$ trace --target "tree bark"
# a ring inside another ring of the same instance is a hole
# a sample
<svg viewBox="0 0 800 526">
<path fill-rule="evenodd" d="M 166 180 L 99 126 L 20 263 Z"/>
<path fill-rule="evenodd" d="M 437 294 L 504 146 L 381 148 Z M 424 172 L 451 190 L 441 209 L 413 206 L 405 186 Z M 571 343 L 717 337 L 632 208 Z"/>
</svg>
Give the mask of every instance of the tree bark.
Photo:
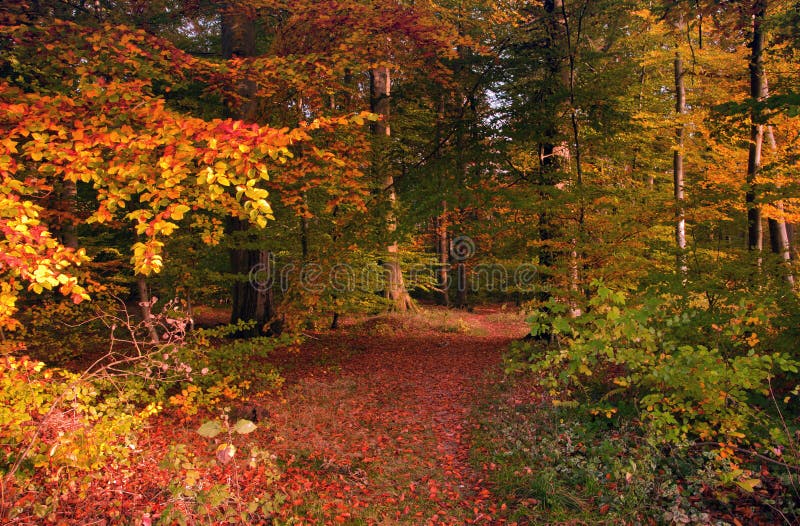
<svg viewBox="0 0 800 526">
<path fill-rule="evenodd" d="M 564 150 L 556 145 L 556 140 L 558 133 L 554 117 L 544 134 L 544 141 L 539 144 L 539 158 L 540 176 L 539 185 L 557 185 L 557 174 L 562 167 L 560 161 L 562 157 L 558 152 Z M 563 26 L 558 19 L 562 6 L 562 0 L 544 0 L 543 4 L 547 17 L 550 34 L 546 46 L 553 49 L 548 62 L 548 70 L 553 79 L 559 79 L 563 82 L 563 67 L 560 54 L 554 52 L 558 40 L 563 38 Z M 548 244 L 555 236 L 554 229 L 549 212 L 545 209 L 538 214 L 538 222 L 537 227 L 541 247 L 539 251 L 539 264 L 547 269 L 542 274 L 544 280 L 550 279 L 551 270 L 555 263 L 556 258 L 553 250 Z M 541 200 L 551 199 L 547 192 L 540 192 Z M 543 300 L 550 296 L 549 292 L 542 292 Z M 551 94 L 556 92 L 552 89 Z"/>
<path fill-rule="evenodd" d="M 236 277 L 232 292 L 232 302 L 231 323 L 242 321 L 255 321 L 255 329 L 236 336 L 256 335 L 276 332 L 274 327 L 267 327 L 275 316 L 274 299 L 271 286 L 271 254 L 266 250 L 249 247 L 243 248 L 232 247 L 230 254 L 231 271 Z M 256 53 L 256 27 L 254 21 L 242 13 L 229 8 L 223 8 L 221 18 L 222 35 L 221 42 L 223 59 L 253 57 Z M 257 87 L 252 80 L 244 80 L 236 87 L 242 103 L 229 109 L 230 115 L 235 118 L 249 122 L 258 121 Z M 227 232 L 232 235 L 234 243 L 251 244 L 255 229 L 246 221 L 236 218 L 229 218 L 227 225 Z M 255 270 L 258 276 L 266 276 L 266 281 L 262 280 L 258 283 L 251 283 L 250 276 Z"/>
<path fill-rule="evenodd" d="M 388 243 L 385 248 L 386 258 L 384 262 L 385 282 L 385 296 L 389 300 L 391 309 L 401 312 L 412 310 L 416 308 L 405 287 L 399 257 L 399 247 L 394 235 L 397 228 L 397 221 L 395 212 L 397 197 L 392 173 L 384 166 L 377 161 L 373 164 L 376 171 L 383 169 L 382 180 L 383 189 L 387 196 L 388 208 L 385 219 L 386 229 L 388 236 Z M 388 120 L 390 113 L 391 79 L 389 69 L 385 67 L 380 67 L 370 70 L 371 104 L 372 112 L 382 116 L 374 125 L 373 129 L 376 140 L 376 146 L 380 149 L 382 142 L 391 135 L 391 130 Z M 378 151 L 379 155 L 386 152 Z"/>
<path fill-rule="evenodd" d="M 684 204 L 685 198 L 684 190 L 685 184 L 684 159 L 683 153 L 686 129 L 684 123 L 679 122 L 676 127 L 676 145 L 673 156 L 673 174 L 675 209 L 675 237 L 677 252 L 677 270 L 683 276 L 687 275 L 686 253 L 686 233 Z M 679 120 L 686 112 L 686 95 L 683 64 L 680 52 L 675 53 L 674 66 L 675 96 L 675 111 Z"/>
<path fill-rule="evenodd" d="M 746 180 L 746 199 L 748 231 L 748 249 L 752 252 L 761 252 L 763 248 L 763 233 L 761 212 L 756 185 L 756 180 L 761 163 L 761 159 L 764 129 L 759 110 L 755 106 L 751 111 L 750 139 Z M 765 35 L 763 26 L 767 4 L 766 0 L 755 0 L 754 5 L 753 34 L 751 43 L 750 70 L 750 96 L 756 102 L 761 99 L 764 87 L 764 57 Z M 758 260 L 760 267 L 760 256 Z"/>
<path fill-rule="evenodd" d="M 466 265 L 463 261 L 459 261 L 456 266 L 457 295 L 456 304 L 456 309 L 469 310 L 468 295 L 468 289 L 467 270 Z"/>
<path fill-rule="evenodd" d="M 786 279 L 789 284 L 794 286 L 795 281 L 790 264 L 792 258 L 791 244 L 788 225 L 783 219 L 769 218 L 768 223 L 771 251 L 778 256 L 787 269 Z M 771 151 L 774 152 L 778 149 L 771 126 L 766 126 L 765 131 L 765 137 Z M 782 214 L 784 210 L 782 201 L 778 200 L 774 205 Z M 764 87 L 764 97 L 768 96 L 768 92 L 765 80 Z"/>
<path fill-rule="evenodd" d="M 449 289 L 449 252 L 448 233 L 447 210 L 447 205 L 446 201 L 442 201 L 442 213 L 436 219 L 436 250 L 438 257 L 439 263 L 437 284 L 439 289 L 438 301 L 439 305 L 450 306 Z"/>
<path fill-rule="evenodd" d="M 149 339 L 151 344 L 158 344 L 160 340 L 152 312 L 152 298 L 149 291 L 145 277 L 141 275 L 137 275 L 137 286 L 139 298 L 140 299 L 139 304 L 144 325 L 148 332 Z"/>
<path fill-rule="evenodd" d="M 582 194 L 583 184 L 582 150 L 575 85 L 577 74 L 577 48 L 580 43 L 583 11 L 578 15 L 578 27 L 575 31 L 570 25 L 565 5 L 562 0 L 557 0 L 553 5 L 559 8 L 562 16 L 562 24 L 567 47 L 568 68 L 566 77 L 562 80 L 568 89 L 572 135 L 572 145 L 574 150 L 576 183 L 576 190 L 578 194 L 577 235 L 571 239 L 572 248 L 569 254 L 568 288 L 571 294 L 569 301 L 569 315 L 574 318 L 581 316 L 582 311 L 578 305 L 577 301 L 581 288 L 580 278 L 581 254 L 580 247 L 584 233 L 585 215 L 585 209 L 584 198 Z"/>
</svg>

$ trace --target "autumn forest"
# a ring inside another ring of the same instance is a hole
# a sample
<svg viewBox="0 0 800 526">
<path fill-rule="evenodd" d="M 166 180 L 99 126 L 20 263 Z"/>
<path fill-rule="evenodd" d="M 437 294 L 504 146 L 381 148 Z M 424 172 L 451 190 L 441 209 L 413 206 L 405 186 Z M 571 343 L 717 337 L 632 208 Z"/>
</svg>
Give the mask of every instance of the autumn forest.
<svg viewBox="0 0 800 526">
<path fill-rule="evenodd" d="M 794 0 L 12 0 L 0 4 L 0 518 L 3 524 L 525 525 L 564 524 L 800 525 L 800 88 L 800 2 Z"/>
</svg>

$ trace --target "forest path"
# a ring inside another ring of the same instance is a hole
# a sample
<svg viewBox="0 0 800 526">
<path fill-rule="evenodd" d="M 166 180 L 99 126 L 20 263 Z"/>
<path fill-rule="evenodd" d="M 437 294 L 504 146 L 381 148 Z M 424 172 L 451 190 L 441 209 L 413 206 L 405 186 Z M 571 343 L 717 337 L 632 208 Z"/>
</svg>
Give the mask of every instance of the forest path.
<svg viewBox="0 0 800 526">
<path fill-rule="evenodd" d="M 473 313 L 434 309 L 410 316 L 391 315 L 374 318 L 339 330 L 316 335 L 306 343 L 300 353 L 281 357 L 287 381 L 280 398 L 268 404 L 269 420 L 276 441 L 268 446 L 287 465 L 278 486 L 290 496 L 291 515 L 309 523 L 382 524 L 495 524 L 496 505 L 480 476 L 469 467 L 469 417 L 492 373 L 499 370 L 502 355 L 512 340 L 525 335 L 528 329 L 519 317 L 498 309 L 479 309 Z"/>
</svg>

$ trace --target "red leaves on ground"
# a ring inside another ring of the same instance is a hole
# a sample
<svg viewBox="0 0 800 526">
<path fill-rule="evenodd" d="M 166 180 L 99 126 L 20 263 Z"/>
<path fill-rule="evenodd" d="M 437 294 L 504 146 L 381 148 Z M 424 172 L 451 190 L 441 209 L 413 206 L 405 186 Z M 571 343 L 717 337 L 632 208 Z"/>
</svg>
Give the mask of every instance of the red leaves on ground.
<svg viewBox="0 0 800 526">
<path fill-rule="evenodd" d="M 499 504 L 494 504 L 490 489 L 468 464 L 469 442 L 467 419 L 488 372 L 499 366 L 501 356 L 512 337 L 525 335 L 525 325 L 488 323 L 483 315 L 461 314 L 468 324 L 479 327 L 484 337 L 429 331 L 381 336 L 358 334 L 320 335 L 297 356 L 284 356 L 291 370 L 283 404 L 276 402 L 269 409 L 277 441 L 269 447 L 281 457 L 294 458 L 293 468 L 285 472 L 281 483 L 292 494 L 303 494 L 322 504 L 326 521 L 339 521 L 337 502 L 350 502 L 350 512 L 357 518 L 356 506 L 369 507 L 368 521 L 437 524 L 494 524 L 502 521 L 495 519 Z M 324 363 L 336 362 L 335 356 L 346 356 L 336 366 L 314 365 L 313 360 Z M 306 457 L 297 461 L 297 451 L 306 452 Z M 304 483 L 285 484 L 294 479 Z"/>
<path fill-rule="evenodd" d="M 273 399 L 258 401 L 270 416 L 252 433 L 236 439 L 237 454 L 224 464 L 214 460 L 219 444 L 230 440 L 224 435 L 210 439 L 195 433 L 205 414 L 188 421 L 164 415 L 152 418 L 150 431 L 139 438 L 131 465 L 110 466 L 86 479 L 66 479 L 70 487 L 60 490 L 62 505 L 47 521 L 68 524 L 104 521 L 150 524 L 171 508 L 184 512 L 190 523 L 215 521 L 214 507 L 197 494 L 226 484 L 232 493 L 215 508 L 242 507 L 265 495 L 285 495 L 282 505 L 265 515 L 251 512 L 250 522 L 269 524 L 272 516 L 298 524 L 338 524 L 360 519 L 369 524 L 399 523 L 441 525 L 502 524 L 499 507 L 482 477 L 469 466 L 469 428 L 466 422 L 487 378 L 485 373 L 497 367 L 511 337 L 524 335 L 524 323 L 490 324 L 481 314 L 462 314 L 483 336 L 427 331 L 380 336 L 344 331 L 317 335 L 298 352 L 275 356 L 287 369 L 288 382 Z M 253 446 L 268 453 L 273 460 L 252 462 L 249 456 Z"/>
</svg>

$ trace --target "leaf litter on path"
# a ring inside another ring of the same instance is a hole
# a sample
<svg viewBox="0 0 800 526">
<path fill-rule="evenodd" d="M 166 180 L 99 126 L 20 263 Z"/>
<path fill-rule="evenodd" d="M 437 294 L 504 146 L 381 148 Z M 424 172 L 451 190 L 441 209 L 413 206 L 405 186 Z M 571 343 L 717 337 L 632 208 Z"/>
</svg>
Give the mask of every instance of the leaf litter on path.
<svg viewBox="0 0 800 526">
<path fill-rule="evenodd" d="M 309 523 L 346 522 L 369 524 L 498 524 L 496 504 L 483 478 L 469 467 L 469 416 L 491 371 L 496 371 L 511 340 L 526 335 L 526 327 L 518 317 L 487 311 L 473 313 L 457 313 L 461 325 L 472 329 L 462 332 L 443 332 L 435 327 L 409 327 L 379 334 L 357 325 L 344 331 L 317 335 L 301 351 L 303 365 L 290 367 L 287 385 L 280 399 L 269 404 L 270 422 L 275 441 L 268 448 L 289 464 L 280 483 L 291 495 L 285 512 Z"/>
</svg>

